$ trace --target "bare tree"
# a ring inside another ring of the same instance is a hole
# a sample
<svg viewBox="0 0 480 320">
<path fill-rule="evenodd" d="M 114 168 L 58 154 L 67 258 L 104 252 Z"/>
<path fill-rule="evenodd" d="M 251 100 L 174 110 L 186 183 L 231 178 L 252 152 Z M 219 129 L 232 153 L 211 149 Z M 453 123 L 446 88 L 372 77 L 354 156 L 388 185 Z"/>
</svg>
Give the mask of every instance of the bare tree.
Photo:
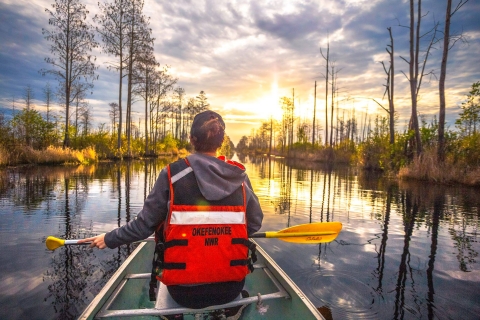
<svg viewBox="0 0 480 320">
<path fill-rule="evenodd" d="M 46 106 L 47 111 L 46 112 L 46 120 L 49 124 L 50 120 L 50 116 L 51 110 L 50 112 L 51 105 L 53 101 L 53 95 L 54 97 L 53 91 L 50 85 L 50 82 L 49 84 L 48 81 L 43 90 Z"/>
<path fill-rule="evenodd" d="M 74 112 L 75 117 L 74 119 L 75 133 L 75 138 L 79 137 L 78 136 L 79 130 L 79 120 L 84 109 L 88 107 L 88 103 L 85 99 L 85 95 L 83 92 L 79 92 L 79 93 L 75 95 L 75 99 L 73 102 L 75 109 L 75 114 Z M 74 90 L 78 90 L 77 86 L 76 88 L 75 86 Z"/>
<path fill-rule="evenodd" d="M 190 124 L 193 120 L 195 113 L 195 108 L 196 110 L 195 103 L 195 99 L 193 98 L 189 98 L 187 101 L 186 107 L 185 128 L 190 128 Z M 190 136 L 190 132 L 187 132 L 187 136 L 189 137 Z"/>
<path fill-rule="evenodd" d="M 144 123 L 145 127 L 145 154 L 149 155 L 149 139 L 148 130 L 149 108 L 149 101 L 154 100 L 155 80 L 155 70 L 158 65 L 153 53 L 153 38 L 152 41 L 151 46 L 144 46 L 142 52 L 139 52 L 139 56 L 136 61 L 133 79 L 134 86 L 133 93 L 143 98 L 145 103 L 144 107 L 145 111 L 145 119 Z"/>
<path fill-rule="evenodd" d="M 31 108 L 34 97 L 34 95 L 32 87 L 29 85 L 28 85 L 24 88 L 24 92 L 23 96 L 25 103 L 25 107 L 28 112 Z"/>
<path fill-rule="evenodd" d="M 282 146 L 282 154 L 285 150 L 285 148 L 291 144 L 291 137 L 292 139 L 291 131 L 293 128 L 293 117 L 294 103 L 292 98 L 282 97 L 280 100 L 282 111 L 283 109 L 282 122 L 279 139 L 280 139 Z"/>
<path fill-rule="evenodd" d="M 389 67 L 387 68 L 382 60 L 381 63 L 382 65 L 387 77 L 386 80 L 384 95 L 383 97 L 387 96 L 388 102 L 388 110 L 384 106 L 374 99 L 371 99 L 375 102 L 388 113 L 389 117 L 389 143 L 393 146 L 395 139 L 395 119 L 394 96 L 394 43 L 392 34 L 391 27 L 386 28 L 389 32 L 390 39 L 390 43 L 387 47 L 386 50 L 389 55 Z"/>
<path fill-rule="evenodd" d="M 144 2 L 143 0 L 129 0 L 125 14 L 125 18 L 127 22 L 128 56 L 126 60 L 127 76 L 127 99 L 126 122 L 126 128 L 128 156 L 131 156 L 131 112 L 133 101 L 132 101 L 134 81 L 134 64 L 141 58 L 142 54 L 146 49 L 144 48 L 150 46 L 153 41 L 151 37 L 152 30 L 148 28 L 149 20 L 142 13 Z"/>
<path fill-rule="evenodd" d="M 101 36 L 103 42 L 102 45 L 105 53 L 113 55 L 118 58 L 117 62 L 109 65 L 110 69 L 118 70 L 119 74 L 118 105 L 118 126 L 117 149 L 121 150 L 122 122 L 122 93 L 123 73 L 125 66 L 124 57 L 128 38 L 126 34 L 128 21 L 124 18 L 128 0 L 115 0 L 111 3 L 98 3 L 99 7 L 101 13 L 94 16 L 93 20 L 100 25 L 95 28 Z"/>
<path fill-rule="evenodd" d="M 88 12 L 85 5 L 78 0 L 56 0 L 52 6 L 53 10 L 44 9 L 50 16 L 49 20 L 50 30 L 46 29 L 41 30 L 45 39 L 51 42 L 50 51 L 53 56 L 45 58 L 45 61 L 52 66 L 52 69 L 42 69 L 41 74 L 52 74 L 59 81 L 65 108 L 65 134 L 63 146 L 67 148 L 70 144 L 69 129 L 70 103 L 75 100 L 77 94 L 88 91 L 93 87 L 93 83 L 96 67 L 94 62 L 95 58 L 91 53 L 92 49 L 98 46 L 94 38 L 93 28 L 85 22 Z M 79 89 L 72 93 L 73 86 L 77 86 Z"/>
<path fill-rule="evenodd" d="M 112 121 L 112 131 L 114 132 L 116 131 L 116 127 L 117 119 L 119 119 L 120 115 L 119 114 L 119 105 L 115 102 L 113 102 L 109 104 L 110 109 L 109 110 L 109 114 L 110 118 Z"/>
<path fill-rule="evenodd" d="M 316 118 L 316 95 L 317 87 L 317 83 L 315 80 L 314 91 L 314 106 L 313 115 L 312 132 L 312 149 L 314 149 L 315 145 L 315 132 L 316 122 L 315 124 Z"/>
<path fill-rule="evenodd" d="M 80 110 L 80 118 L 82 130 L 82 136 L 85 137 L 89 134 L 89 129 L 91 126 L 93 118 L 92 115 L 92 111 L 87 102 L 86 104 L 84 104 Z"/>
<path fill-rule="evenodd" d="M 338 94 L 338 89 L 336 84 L 339 70 L 335 71 L 335 67 L 334 63 L 331 63 L 331 103 L 330 124 L 330 146 L 333 146 L 333 124 L 335 104 L 336 95 Z M 337 103 L 338 105 L 338 100 Z"/>
<path fill-rule="evenodd" d="M 159 130 L 162 125 L 163 127 L 163 138 L 166 134 L 166 126 L 167 114 L 174 107 L 169 103 L 163 101 L 169 91 L 172 90 L 178 79 L 173 77 L 169 72 L 169 66 L 164 66 L 162 70 L 158 70 L 156 73 L 156 77 L 154 94 L 154 98 L 156 102 L 154 106 L 156 113 L 155 118 L 155 133 L 154 142 L 155 146 L 159 135 Z M 153 109 L 150 111 L 153 112 Z"/>
<path fill-rule="evenodd" d="M 393 146 L 395 139 L 395 118 L 394 95 L 394 81 L 395 75 L 394 70 L 394 42 L 391 27 L 386 28 L 389 32 L 390 39 L 390 43 L 391 44 L 387 45 L 386 51 L 388 52 L 390 60 L 388 71 L 386 71 L 387 75 L 387 82 L 386 89 L 385 93 L 387 94 L 389 109 L 389 127 L 390 137 L 389 141 Z M 383 70 L 386 70 L 385 65 Z"/>
<path fill-rule="evenodd" d="M 440 162 L 444 162 L 445 158 L 445 111 L 446 107 L 445 90 L 446 70 L 447 68 L 448 52 L 458 40 L 463 38 L 459 36 L 450 37 L 450 26 L 452 17 L 463 5 L 470 0 L 460 0 L 452 12 L 452 0 L 447 0 L 447 6 L 446 10 L 444 32 L 443 45 L 443 49 L 439 82 L 439 98 L 440 102 L 439 111 L 438 138 L 438 142 L 437 157 Z"/>
<path fill-rule="evenodd" d="M 422 12 L 421 0 L 417 0 L 417 20 L 415 23 L 415 8 L 414 4 L 415 0 L 410 0 L 410 23 L 409 27 L 410 33 L 410 50 L 409 48 L 410 58 L 408 60 L 401 56 L 404 61 L 408 63 L 409 67 L 409 76 L 402 72 L 410 82 L 410 87 L 412 110 L 411 117 L 410 128 L 414 130 L 416 150 L 417 155 L 421 154 L 423 150 L 418 119 L 418 112 L 417 108 L 418 96 L 425 71 L 426 64 L 430 53 L 430 51 L 437 40 L 436 35 L 438 24 L 434 22 L 434 27 L 424 34 L 420 35 L 421 27 L 421 21 L 423 17 Z M 432 35 L 426 50 L 422 63 L 422 67 L 419 71 L 420 63 L 419 57 L 420 49 L 420 39 L 430 34 Z"/>
<path fill-rule="evenodd" d="M 328 94 L 328 90 L 329 70 L 329 40 L 327 43 L 327 48 L 326 57 L 323 53 L 321 48 L 320 47 L 320 52 L 323 58 L 325 59 L 326 63 L 325 85 L 325 144 L 327 147 L 328 143 Z"/>
<path fill-rule="evenodd" d="M 24 89 L 23 100 L 24 98 L 25 106 L 25 110 L 28 112 L 23 114 L 27 117 L 25 118 L 31 118 L 29 117 L 33 98 L 33 90 L 30 85 L 27 85 Z M 32 143 L 31 134 L 32 136 L 31 132 L 33 128 L 32 123 L 29 121 L 25 121 L 25 127 L 24 125 L 25 134 L 25 138 L 26 144 L 30 146 Z"/>
<path fill-rule="evenodd" d="M 185 89 L 181 88 L 182 87 L 178 87 L 174 90 L 175 96 L 178 100 L 178 105 L 176 117 L 175 133 L 175 137 L 178 139 L 184 139 L 184 133 L 182 129 L 182 110 L 183 98 L 185 94 Z"/>
</svg>

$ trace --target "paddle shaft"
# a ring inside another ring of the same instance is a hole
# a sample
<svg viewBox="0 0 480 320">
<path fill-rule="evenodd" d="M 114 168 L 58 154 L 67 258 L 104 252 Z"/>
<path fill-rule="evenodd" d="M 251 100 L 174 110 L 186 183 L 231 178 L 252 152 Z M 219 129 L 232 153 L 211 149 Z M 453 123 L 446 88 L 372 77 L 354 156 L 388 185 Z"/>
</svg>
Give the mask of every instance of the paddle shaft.
<svg viewBox="0 0 480 320">
<path fill-rule="evenodd" d="M 62 245 L 90 245 L 91 243 L 92 242 L 78 243 L 79 239 L 73 239 L 71 240 L 65 240 L 64 244 Z M 149 241 L 153 241 L 155 240 L 154 237 L 149 237 L 143 240 L 137 241 L 135 242 Z"/>
<path fill-rule="evenodd" d="M 92 244 L 90 242 L 84 243 L 78 243 L 79 240 L 65 240 L 64 245 L 88 245 Z"/>
</svg>

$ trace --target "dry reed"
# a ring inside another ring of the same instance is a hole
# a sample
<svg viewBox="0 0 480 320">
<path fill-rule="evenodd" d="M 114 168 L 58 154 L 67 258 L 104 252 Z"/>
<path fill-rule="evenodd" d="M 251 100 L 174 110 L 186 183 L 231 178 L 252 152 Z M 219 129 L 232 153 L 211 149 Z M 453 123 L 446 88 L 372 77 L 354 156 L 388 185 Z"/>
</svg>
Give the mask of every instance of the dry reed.
<svg viewBox="0 0 480 320">
<path fill-rule="evenodd" d="M 7 165 L 8 163 L 8 155 L 5 149 L 1 146 L 0 147 L 0 166 Z"/>
<path fill-rule="evenodd" d="M 73 150 L 68 148 L 62 149 L 64 148 L 50 146 L 43 150 L 36 150 L 30 147 L 21 146 L 17 146 L 7 151 L 3 149 L 0 150 L 0 164 L 10 165 L 21 164 L 63 164 L 67 163 L 78 164 L 86 164 L 96 162 L 98 158 L 94 148 L 89 147 L 83 150 Z"/>
<path fill-rule="evenodd" d="M 420 156 L 415 158 L 413 162 L 407 166 L 400 169 L 398 175 L 399 179 L 410 179 L 431 181 L 444 184 L 459 183 L 472 186 L 476 186 L 480 185 L 480 168 L 472 168 L 459 164 L 453 164 L 447 161 L 443 163 L 438 162 L 435 150 L 427 150 Z"/>
</svg>

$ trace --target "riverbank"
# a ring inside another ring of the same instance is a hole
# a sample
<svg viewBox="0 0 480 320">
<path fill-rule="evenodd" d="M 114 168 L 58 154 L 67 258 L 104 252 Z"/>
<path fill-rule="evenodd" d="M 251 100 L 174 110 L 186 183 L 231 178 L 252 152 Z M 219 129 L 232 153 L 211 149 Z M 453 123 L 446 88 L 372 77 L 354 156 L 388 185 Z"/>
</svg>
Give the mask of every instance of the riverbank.
<svg viewBox="0 0 480 320">
<path fill-rule="evenodd" d="M 388 164 L 388 159 L 384 159 L 384 165 L 380 166 L 373 161 L 366 161 L 364 157 L 360 157 L 356 154 L 347 150 L 340 150 L 330 148 L 326 149 L 312 151 L 305 151 L 293 150 L 289 153 L 283 153 L 276 151 L 272 151 L 271 155 L 260 151 L 252 152 L 247 152 L 247 154 L 259 156 L 269 156 L 280 157 L 297 161 L 329 164 L 334 165 L 339 164 L 353 166 L 361 170 L 378 172 L 398 180 L 414 180 L 449 185 L 459 184 L 472 187 L 480 187 L 480 167 L 468 165 L 461 162 L 454 163 L 451 159 L 447 159 L 443 164 L 437 161 L 435 150 L 427 150 L 419 157 L 415 157 L 410 163 L 406 163 L 397 168 Z"/>
<path fill-rule="evenodd" d="M 5 166 L 28 165 L 47 165 L 70 164 L 90 164 L 105 160 L 117 160 L 120 158 L 110 157 L 100 157 L 93 147 L 89 147 L 79 150 L 50 146 L 42 150 L 36 150 L 30 147 L 24 146 L 11 146 L 7 152 L 4 147 L 0 146 L 0 167 Z M 137 155 L 130 157 L 124 157 L 124 159 L 139 159 L 149 157 L 159 157 L 184 156 L 188 154 L 187 150 L 183 149 L 180 150 L 176 149 L 167 152 L 163 152 L 154 156 L 148 156 L 144 157 Z"/>
<path fill-rule="evenodd" d="M 409 164 L 401 168 L 396 175 L 399 179 L 406 180 L 419 180 L 450 185 L 455 184 L 460 184 L 475 187 L 480 187 L 480 167 L 474 167 L 463 164 L 453 164 L 447 161 L 443 163 L 438 162 L 436 155 L 428 152 L 427 152 L 418 157 L 417 157 Z"/>
<path fill-rule="evenodd" d="M 405 180 L 416 180 L 449 185 L 458 184 L 475 187 L 480 187 L 480 168 L 459 163 L 454 163 L 448 160 L 444 163 L 439 163 L 436 158 L 436 154 L 432 151 L 426 151 L 419 157 L 414 158 L 410 163 L 404 165 L 397 169 L 387 169 L 392 166 L 386 165 L 382 168 L 378 166 L 372 166 L 371 162 L 361 161 L 355 153 L 343 150 L 327 148 L 313 152 L 306 150 L 294 150 L 290 152 L 282 153 L 274 150 L 271 155 L 277 157 L 315 163 L 338 164 L 354 166 L 362 170 L 380 172 L 396 179 Z M 118 158 L 111 158 L 99 157 L 94 148 L 90 147 L 80 150 L 66 149 L 51 146 L 43 150 L 36 150 L 30 147 L 16 146 L 7 151 L 0 147 L 0 166 L 31 165 L 82 164 L 89 164 L 104 160 L 118 160 Z M 166 151 L 151 157 L 164 157 L 177 156 L 184 157 L 188 155 L 188 150 L 175 148 L 170 151 Z M 258 151 L 247 153 L 256 156 L 269 156 L 269 154 Z M 146 158 L 139 156 L 132 156 L 133 159 Z"/>
<path fill-rule="evenodd" d="M 43 165 L 48 164 L 88 164 L 98 162 L 98 156 L 94 148 L 90 147 L 80 150 L 74 150 L 68 148 L 64 149 L 57 147 L 50 146 L 42 150 L 36 150 L 27 146 L 20 145 L 18 146 L 13 146 L 6 150 L 0 146 L 0 166 L 7 166 L 31 164 L 39 164 Z"/>
</svg>

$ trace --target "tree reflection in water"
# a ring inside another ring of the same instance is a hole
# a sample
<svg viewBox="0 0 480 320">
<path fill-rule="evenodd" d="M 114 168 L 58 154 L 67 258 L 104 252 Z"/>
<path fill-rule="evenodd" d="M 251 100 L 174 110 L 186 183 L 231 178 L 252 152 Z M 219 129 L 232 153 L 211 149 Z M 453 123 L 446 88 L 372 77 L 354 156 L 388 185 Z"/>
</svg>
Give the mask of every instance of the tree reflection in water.
<svg viewBox="0 0 480 320">
<path fill-rule="evenodd" d="M 43 280 L 51 283 L 48 287 L 49 292 L 44 301 L 51 301 L 55 312 L 55 319 L 75 319 L 101 289 L 135 248 L 137 244 L 130 244 L 111 250 L 99 251 L 83 246 L 67 246 L 57 249 L 53 254 L 49 268 L 45 271 Z M 59 226 L 65 229 L 59 233 L 63 239 L 82 238 L 92 235 L 92 227 L 88 229 L 79 225 L 75 218 L 76 213 L 83 209 L 89 193 L 87 180 L 89 179 L 89 175 L 79 175 L 72 179 L 68 176 L 64 177 L 63 192 L 64 197 L 62 210 L 57 210 L 56 214 L 65 217 L 65 223 Z M 112 192 L 117 201 L 117 225 L 121 226 L 131 220 L 131 205 L 130 201 L 132 169 L 133 165 L 130 161 L 122 164 L 114 164 L 108 174 L 112 182 Z M 144 200 L 156 179 L 152 175 L 144 174 Z M 145 166 L 141 169 L 156 174 L 156 166 L 164 162 L 145 161 Z M 124 194 L 122 190 L 122 179 L 125 183 Z M 124 208 L 122 206 L 123 197 L 125 199 Z M 126 221 L 121 221 L 124 214 Z M 136 168 L 138 172 L 143 171 Z"/>
</svg>

